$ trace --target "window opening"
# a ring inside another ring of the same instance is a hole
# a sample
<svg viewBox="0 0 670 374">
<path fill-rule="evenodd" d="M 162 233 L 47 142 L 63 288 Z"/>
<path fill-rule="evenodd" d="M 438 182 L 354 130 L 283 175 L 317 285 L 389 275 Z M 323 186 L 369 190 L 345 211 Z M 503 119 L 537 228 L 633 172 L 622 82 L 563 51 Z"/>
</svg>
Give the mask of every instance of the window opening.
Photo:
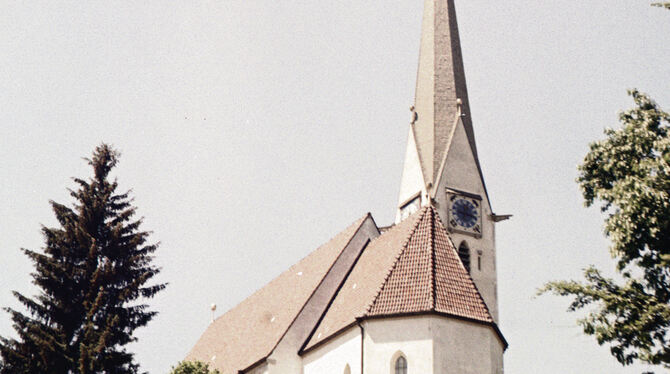
<svg viewBox="0 0 670 374">
<path fill-rule="evenodd" d="M 407 362 L 405 358 L 401 356 L 396 360 L 395 365 L 395 374 L 407 374 Z"/>
<path fill-rule="evenodd" d="M 470 252 L 466 242 L 462 242 L 459 247 L 458 252 L 460 258 L 466 270 L 470 273 Z"/>
</svg>

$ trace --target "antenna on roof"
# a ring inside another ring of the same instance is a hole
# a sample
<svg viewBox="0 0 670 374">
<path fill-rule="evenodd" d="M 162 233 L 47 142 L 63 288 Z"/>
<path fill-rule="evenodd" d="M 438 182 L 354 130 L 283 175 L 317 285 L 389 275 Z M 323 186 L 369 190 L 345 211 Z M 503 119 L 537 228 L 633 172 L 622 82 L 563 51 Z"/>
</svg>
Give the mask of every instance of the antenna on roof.
<svg viewBox="0 0 670 374">
<path fill-rule="evenodd" d="M 212 313 L 212 322 L 214 322 L 215 318 L 215 312 L 217 307 L 216 304 L 212 303 L 210 308 Z"/>
</svg>

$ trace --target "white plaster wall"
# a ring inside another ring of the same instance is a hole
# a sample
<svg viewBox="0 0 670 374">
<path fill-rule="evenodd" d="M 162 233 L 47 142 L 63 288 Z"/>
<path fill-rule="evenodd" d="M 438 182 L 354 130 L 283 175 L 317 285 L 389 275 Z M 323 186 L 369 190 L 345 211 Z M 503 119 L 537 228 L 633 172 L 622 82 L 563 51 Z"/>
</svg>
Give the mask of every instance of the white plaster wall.
<svg viewBox="0 0 670 374">
<path fill-rule="evenodd" d="M 503 346 L 492 327 L 471 322 L 437 316 L 430 318 L 434 339 L 434 373 L 447 374 L 503 374 Z"/>
<path fill-rule="evenodd" d="M 345 332 L 321 346 L 307 353 L 303 357 L 304 368 L 302 373 L 307 374 L 343 374 L 346 366 L 349 365 L 352 374 L 360 374 L 361 370 L 361 366 L 360 362 L 361 356 L 361 344 L 360 329 L 357 325 L 350 328 Z"/>
<path fill-rule="evenodd" d="M 504 361 L 503 357 L 505 350 L 503 343 L 499 339 L 496 333 L 495 339 L 490 339 L 490 344 L 491 344 L 490 348 L 491 360 L 492 364 L 495 369 L 494 373 L 499 374 L 504 374 Z"/>
<path fill-rule="evenodd" d="M 249 374 L 268 374 L 269 372 L 269 370 L 267 362 L 266 362 L 251 370 L 246 373 Z"/>
<path fill-rule="evenodd" d="M 400 351 L 406 357 L 408 365 L 408 374 L 503 374 L 502 360 L 503 346 L 492 327 L 471 322 L 435 315 L 427 315 L 370 320 L 362 323 L 365 331 L 364 348 L 364 374 L 394 374 L 393 365 Z"/>
<path fill-rule="evenodd" d="M 398 206 L 395 223 L 401 222 L 401 215 L 400 208 L 402 204 L 418 193 L 421 193 L 422 199 L 422 205 L 426 205 L 427 203 L 423 174 L 420 163 L 413 132 L 411 126 L 410 126 L 403 169 L 400 186 Z"/>
<path fill-rule="evenodd" d="M 364 374 L 392 374 L 394 360 L 400 351 L 408 361 L 408 373 L 425 374 L 433 373 L 433 335 L 431 329 L 431 317 L 427 316 L 416 316 L 418 317 L 389 318 L 370 320 L 363 322 L 365 334 L 364 343 Z"/>
<path fill-rule="evenodd" d="M 451 144 L 448 150 L 445 163 L 437 189 L 435 193 L 436 207 L 443 222 L 447 227 L 448 207 L 446 188 L 451 188 L 479 195 L 482 199 L 482 237 L 478 238 L 468 235 L 454 232 L 450 234 L 456 249 L 464 239 L 469 245 L 471 262 L 471 276 L 485 301 L 494 319 L 498 322 L 497 281 L 496 256 L 494 223 L 490 218 L 491 210 L 482 179 L 479 174 L 476 162 L 468 141 L 463 123 L 459 120 L 455 129 Z M 477 261 L 478 251 L 482 251 L 482 267 L 480 271 L 477 267 Z"/>
</svg>

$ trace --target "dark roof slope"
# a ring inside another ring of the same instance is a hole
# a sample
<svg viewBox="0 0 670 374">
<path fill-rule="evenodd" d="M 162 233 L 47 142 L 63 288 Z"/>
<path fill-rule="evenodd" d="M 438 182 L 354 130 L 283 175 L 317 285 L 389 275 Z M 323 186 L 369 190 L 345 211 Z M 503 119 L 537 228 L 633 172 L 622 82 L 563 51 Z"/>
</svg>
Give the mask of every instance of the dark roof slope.
<svg viewBox="0 0 670 374">
<path fill-rule="evenodd" d="M 248 367 L 269 355 L 291 324 L 310 296 L 348 243 L 368 216 L 368 214 L 355 222 L 328 242 L 320 247 L 232 309 L 214 321 L 203 334 L 186 358 L 186 360 L 198 360 L 210 363 L 224 374 L 232 374 Z"/>
</svg>

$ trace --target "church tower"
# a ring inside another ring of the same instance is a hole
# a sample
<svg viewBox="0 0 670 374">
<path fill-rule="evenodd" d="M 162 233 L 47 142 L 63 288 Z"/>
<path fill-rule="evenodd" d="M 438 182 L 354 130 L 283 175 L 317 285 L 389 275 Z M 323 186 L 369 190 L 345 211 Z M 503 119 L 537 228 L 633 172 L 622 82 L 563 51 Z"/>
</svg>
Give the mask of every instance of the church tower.
<svg viewBox="0 0 670 374">
<path fill-rule="evenodd" d="M 438 373 L 443 374 L 503 374 L 503 353 L 509 347 L 498 325 L 494 230 L 494 222 L 507 218 L 492 213 L 477 154 L 467 92 L 454 5 L 454 0 L 425 0 L 417 83 L 395 225 L 380 228 L 369 212 L 243 301 L 212 322 L 188 355 L 187 360 L 205 361 L 225 374 L 316 374 L 329 373 L 374 374 Z"/>
<path fill-rule="evenodd" d="M 454 0 L 425 0 L 415 98 L 409 132 L 396 217 L 397 224 L 423 206 L 433 205 L 448 231 L 463 263 L 470 274 L 496 321 L 498 320 L 497 283 L 494 232 L 494 222 L 508 217 L 493 215 L 478 158 L 466 85 Z"/>
</svg>

